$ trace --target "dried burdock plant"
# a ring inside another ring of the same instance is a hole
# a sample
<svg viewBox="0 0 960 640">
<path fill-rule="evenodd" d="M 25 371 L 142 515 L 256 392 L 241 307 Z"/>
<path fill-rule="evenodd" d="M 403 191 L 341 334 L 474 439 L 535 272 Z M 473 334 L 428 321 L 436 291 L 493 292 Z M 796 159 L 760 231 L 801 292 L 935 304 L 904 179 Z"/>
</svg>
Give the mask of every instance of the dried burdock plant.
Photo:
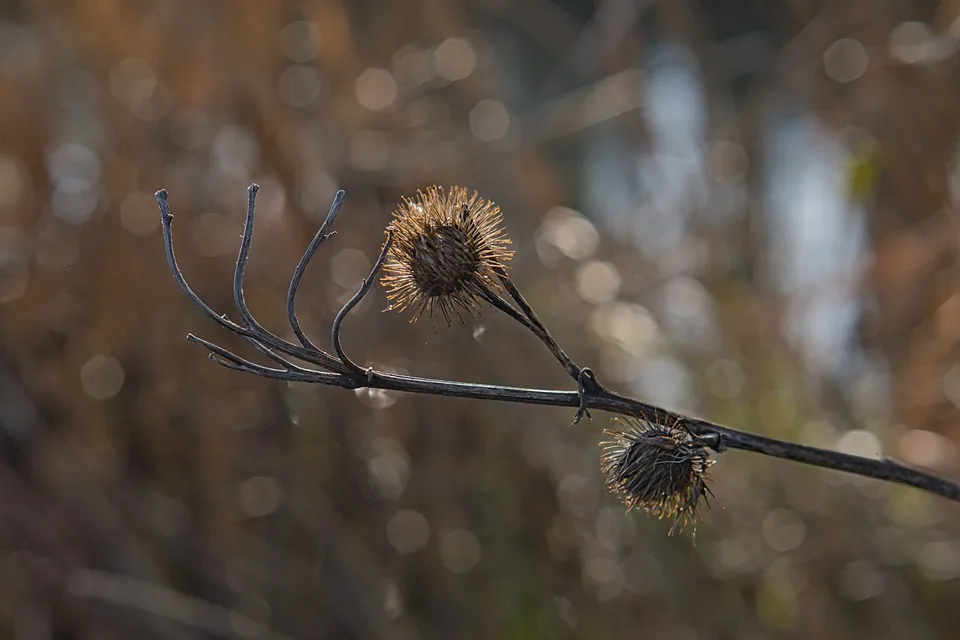
<svg viewBox="0 0 960 640">
<path fill-rule="evenodd" d="M 603 433 L 613 439 L 599 443 L 602 448 L 601 467 L 607 490 L 621 499 L 629 510 L 640 509 L 659 519 L 672 519 L 671 534 L 691 524 L 695 535 L 699 503 L 707 504 L 711 492 L 707 484 L 709 468 L 714 464 L 708 445 L 684 427 L 679 420 L 664 425 L 631 418 L 616 418 L 622 429 L 607 429 Z"/>
<path fill-rule="evenodd" d="M 205 347 L 214 361 L 230 369 L 279 380 L 320 384 L 350 389 L 370 388 L 445 396 L 575 408 L 574 425 L 593 408 L 636 419 L 626 429 L 606 431 L 614 439 L 605 445 L 602 466 L 608 488 L 631 508 L 641 508 L 656 517 L 674 519 L 673 529 L 696 523 L 699 504 L 709 496 L 706 473 L 712 462 L 708 450 L 739 449 L 915 487 L 960 502 L 960 484 L 916 470 L 889 459 L 870 459 L 756 435 L 676 413 L 614 393 L 601 385 L 589 369 L 577 366 L 557 343 L 511 280 L 505 266 L 510 257 L 499 209 L 475 194 L 467 198 L 465 189 L 431 189 L 401 204 L 370 274 L 333 320 L 330 336 L 332 353 L 319 348 L 301 329 L 296 312 L 296 294 L 305 269 L 321 244 L 333 234 L 329 231 L 341 208 L 344 192 L 337 193 L 327 216 L 293 272 L 286 300 L 288 320 L 299 345 L 266 330 L 253 316 L 244 300 L 244 274 L 253 232 L 257 185 L 250 185 L 246 220 L 233 279 L 233 293 L 240 324 L 213 310 L 190 288 L 179 268 L 174 251 L 167 191 L 157 191 L 165 248 L 172 275 L 184 293 L 205 316 L 242 337 L 274 366 L 257 363 L 191 334 L 188 339 Z M 412 308 L 415 318 L 437 310 L 449 322 L 451 314 L 470 313 L 484 300 L 531 331 L 550 351 L 576 383 L 576 391 L 532 389 L 470 383 L 393 374 L 359 366 L 343 352 L 340 335 L 346 316 L 371 289 L 382 269 L 386 270 L 382 279 L 395 309 Z"/>
<path fill-rule="evenodd" d="M 503 274 L 512 255 L 499 207 L 462 187 L 450 187 L 447 191 L 435 186 L 420 192 L 412 199 L 404 199 L 394 214 L 394 238 L 383 267 L 382 285 L 387 288 L 388 310 L 402 311 L 410 307 L 413 313 L 411 322 L 418 320 L 425 311 L 430 317 L 438 310 L 449 326 L 454 315 L 463 322 L 462 312 L 472 314 L 478 306 L 501 291 L 498 274 Z"/>
</svg>

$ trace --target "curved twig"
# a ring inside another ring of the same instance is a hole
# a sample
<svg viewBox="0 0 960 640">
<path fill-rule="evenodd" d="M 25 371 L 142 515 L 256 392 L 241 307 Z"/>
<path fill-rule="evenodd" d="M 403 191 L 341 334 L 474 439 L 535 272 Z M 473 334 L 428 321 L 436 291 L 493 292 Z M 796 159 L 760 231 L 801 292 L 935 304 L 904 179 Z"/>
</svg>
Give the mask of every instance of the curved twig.
<svg viewBox="0 0 960 640">
<path fill-rule="evenodd" d="M 524 315 L 513 307 L 502 297 L 493 291 L 483 288 L 480 295 L 491 305 L 532 332 L 536 334 L 537 330 L 536 326 Z"/>
<path fill-rule="evenodd" d="M 210 352 L 211 359 L 225 367 L 263 377 L 289 381 L 326 384 L 347 387 L 347 384 L 341 384 L 340 379 L 347 380 L 339 374 L 301 368 L 293 369 L 278 369 L 265 366 L 248 360 L 220 346 L 192 334 L 187 334 L 187 340 L 207 348 Z"/>
<path fill-rule="evenodd" d="M 581 384 L 581 368 L 575 364 L 560 346 L 539 319 L 535 312 L 510 279 L 505 270 L 501 270 L 497 275 L 509 294 L 516 302 L 532 325 L 531 329 L 550 350 L 572 378 Z"/>
<path fill-rule="evenodd" d="M 169 267 L 176 282 L 193 304 L 207 316 L 222 326 L 241 335 L 246 337 L 250 335 L 244 328 L 232 322 L 224 315 L 218 314 L 203 301 L 192 289 L 186 281 L 179 267 L 175 254 L 172 241 L 172 233 L 171 229 L 173 217 L 169 210 L 168 193 L 164 188 L 155 192 L 155 199 L 160 209 L 161 215 L 161 228 Z"/>
<path fill-rule="evenodd" d="M 340 334 L 343 322 L 347 314 L 358 304 L 371 288 L 385 260 L 393 238 L 393 230 L 388 227 L 385 240 L 378 258 L 369 274 L 363 281 L 358 291 L 344 305 L 333 320 L 331 331 L 331 340 L 333 348 L 340 360 L 351 369 L 354 375 L 366 377 L 369 382 L 373 374 L 373 368 L 364 369 L 352 361 L 345 353 L 341 345 Z"/>
<path fill-rule="evenodd" d="M 342 371 L 341 363 L 330 355 L 318 349 L 307 350 L 267 331 L 253 316 L 246 303 L 243 289 L 245 269 L 253 234 L 256 197 L 260 186 L 254 183 L 248 189 L 248 203 L 244 228 L 234 274 L 233 289 L 235 304 L 248 330 L 258 341 L 278 350 L 331 370 Z M 307 360 L 297 353 L 310 356 L 311 360 Z M 290 367 L 296 369 L 297 365 L 289 363 Z"/>
<path fill-rule="evenodd" d="M 163 188 L 154 194 L 161 213 L 161 228 L 169 267 L 176 282 L 187 296 L 200 311 L 225 328 L 238 334 L 256 349 L 276 362 L 290 368 L 300 368 L 277 354 L 274 349 L 287 355 L 322 368 L 338 372 L 346 372 L 345 365 L 331 355 L 318 349 L 309 349 L 297 346 L 267 331 L 257 323 L 246 307 L 242 293 L 243 273 L 249 248 L 257 185 L 253 184 L 249 191 L 247 221 L 234 279 L 234 287 L 242 289 L 239 295 L 235 292 L 235 301 L 239 300 L 238 307 L 246 322 L 254 326 L 242 326 L 232 321 L 224 314 L 218 314 L 195 293 L 186 281 L 179 267 L 173 246 L 172 231 L 173 216 L 170 212 L 167 191 Z"/>
<path fill-rule="evenodd" d="M 245 327 L 238 325 L 230 320 L 225 314 L 218 314 L 203 301 L 192 289 L 186 281 L 179 267 L 174 250 L 172 240 L 172 225 L 173 215 L 169 212 L 168 195 L 166 190 L 160 190 L 154 195 L 161 212 L 161 226 L 168 263 L 175 280 L 193 304 L 207 316 L 213 319 L 222 326 L 238 334 L 242 337 L 257 350 L 276 362 L 285 366 L 294 366 L 290 362 L 280 356 L 257 340 L 255 335 Z"/>
<path fill-rule="evenodd" d="M 345 190 L 339 190 L 336 194 L 325 219 L 299 261 L 292 275 L 286 300 L 288 319 L 295 334 L 305 348 L 321 351 L 305 334 L 300 326 L 295 309 L 295 301 L 300 281 L 310 261 L 322 242 L 336 233 L 336 231 L 326 232 L 333 223 L 342 205 L 345 195 Z"/>
</svg>

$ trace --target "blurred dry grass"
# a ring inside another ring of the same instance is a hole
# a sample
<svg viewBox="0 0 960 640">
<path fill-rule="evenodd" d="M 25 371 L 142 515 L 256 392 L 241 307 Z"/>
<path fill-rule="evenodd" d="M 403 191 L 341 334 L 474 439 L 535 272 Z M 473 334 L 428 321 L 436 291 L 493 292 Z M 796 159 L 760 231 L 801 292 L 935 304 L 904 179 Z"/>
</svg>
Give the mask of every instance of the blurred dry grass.
<svg viewBox="0 0 960 640">
<path fill-rule="evenodd" d="M 568 351 L 619 389 L 739 427 L 869 454 L 878 450 L 953 477 L 960 475 L 957 239 L 960 235 L 960 3 L 671 2 L 508 0 L 491 2 L 25 1 L 0 3 L 0 632 L 10 638 L 136 638 L 378 637 L 948 638 L 960 624 L 960 517 L 955 506 L 913 491 L 731 452 L 714 467 L 719 507 L 707 512 L 696 542 L 665 536 L 667 525 L 624 512 L 602 489 L 596 444 L 605 416 L 572 431 L 566 411 L 282 385 L 222 370 L 182 338 L 189 330 L 239 347 L 191 308 L 168 275 L 152 193 L 162 185 L 171 195 L 180 260 L 191 284 L 219 311 L 231 310 L 230 278 L 248 182 L 261 183 L 259 222 L 248 277 L 248 301 L 265 325 L 281 329 L 286 280 L 338 187 L 348 192 L 337 235 L 318 257 L 301 289 L 304 327 L 319 337 L 370 266 L 395 201 L 427 184 L 464 184 L 501 204 L 516 248 L 515 278 Z M 379 291 L 352 314 L 344 340 L 356 359 L 429 376 L 535 386 L 568 385 L 541 345 L 493 313 L 451 330 L 385 313 Z"/>
</svg>

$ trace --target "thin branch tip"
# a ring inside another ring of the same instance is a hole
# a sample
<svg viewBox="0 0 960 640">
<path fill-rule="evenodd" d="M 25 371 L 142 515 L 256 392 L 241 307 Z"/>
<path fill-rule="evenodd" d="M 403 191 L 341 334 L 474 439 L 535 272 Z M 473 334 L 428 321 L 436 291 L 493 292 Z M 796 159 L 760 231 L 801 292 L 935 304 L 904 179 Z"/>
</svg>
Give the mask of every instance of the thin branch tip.
<svg viewBox="0 0 960 640">
<path fill-rule="evenodd" d="M 388 231 L 377 260 L 368 275 L 364 279 L 359 289 L 344 305 L 338 313 L 333 322 L 331 330 L 331 344 L 340 361 L 348 367 L 354 376 L 366 378 L 368 382 L 372 380 L 371 368 L 364 369 L 349 358 L 343 350 L 340 336 L 343 322 L 350 311 L 364 298 L 371 288 L 385 261 L 390 248 L 393 237 L 393 231 Z"/>
<path fill-rule="evenodd" d="M 155 192 L 154 196 L 160 210 L 161 216 L 161 227 L 169 227 L 173 218 L 173 216 L 169 210 L 168 194 L 166 189 L 160 189 Z"/>
</svg>

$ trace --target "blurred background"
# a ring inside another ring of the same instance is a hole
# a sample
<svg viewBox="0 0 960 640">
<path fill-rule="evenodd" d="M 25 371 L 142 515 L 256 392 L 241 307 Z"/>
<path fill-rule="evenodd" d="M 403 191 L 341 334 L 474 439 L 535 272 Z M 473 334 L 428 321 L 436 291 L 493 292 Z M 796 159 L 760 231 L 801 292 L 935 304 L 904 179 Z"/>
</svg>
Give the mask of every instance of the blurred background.
<svg viewBox="0 0 960 640">
<path fill-rule="evenodd" d="M 283 302 L 290 274 L 339 187 L 348 192 L 335 237 L 324 245 L 305 276 L 299 305 L 303 327 L 323 345 L 333 316 L 370 268 L 397 200 L 431 184 L 467 186 L 501 205 L 516 249 L 513 277 L 568 352 L 615 390 L 737 428 L 869 456 L 887 455 L 951 478 L 960 478 L 960 278 L 960 1 L 881 2 L 719 0 L 339 0 L 4 1 L 0 13 L 0 638 L 678 638 L 949 638 L 960 625 L 960 508 L 922 492 L 736 451 L 724 453 L 712 472 L 716 497 L 695 538 L 666 535 L 670 525 L 625 509 L 602 489 L 598 443 L 610 417 L 599 413 L 573 429 L 569 410 L 286 384 L 227 371 L 183 338 L 191 331 L 252 356 L 240 341 L 197 313 L 169 276 L 153 192 L 169 189 L 181 266 L 192 285 L 216 310 L 235 316 L 230 285 L 249 182 L 262 185 L 246 297 L 262 323 L 289 338 Z M 468 381 L 572 389 L 570 381 L 543 346 L 506 318 L 488 311 L 461 327 L 385 313 L 383 291 L 375 288 L 345 324 L 345 348 L 355 359 L 391 371 Z"/>
</svg>

